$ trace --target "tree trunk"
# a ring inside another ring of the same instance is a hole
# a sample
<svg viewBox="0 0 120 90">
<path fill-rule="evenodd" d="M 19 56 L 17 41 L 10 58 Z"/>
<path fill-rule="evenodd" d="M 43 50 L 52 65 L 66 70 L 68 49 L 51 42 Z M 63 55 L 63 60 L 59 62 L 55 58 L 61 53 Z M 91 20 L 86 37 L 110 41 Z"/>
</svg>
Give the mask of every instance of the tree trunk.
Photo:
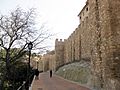
<svg viewBox="0 0 120 90">
<path fill-rule="evenodd" d="M 10 50 L 8 48 L 6 51 L 6 71 L 5 75 L 6 73 L 5 77 L 6 75 L 5 79 L 7 79 L 11 76 L 10 69 Z"/>
</svg>

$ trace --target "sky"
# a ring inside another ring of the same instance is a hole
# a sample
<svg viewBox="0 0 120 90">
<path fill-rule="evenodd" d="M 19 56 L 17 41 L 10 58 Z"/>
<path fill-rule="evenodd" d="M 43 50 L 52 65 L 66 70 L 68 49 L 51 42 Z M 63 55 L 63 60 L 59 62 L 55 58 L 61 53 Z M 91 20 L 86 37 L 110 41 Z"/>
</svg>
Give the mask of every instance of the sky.
<svg viewBox="0 0 120 90">
<path fill-rule="evenodd" d="M 77 16 L 84 6 L 86 2 L 86 0 L 0 0 L 0 13 L 5 14 L 10 12 L 8 11 L 11 11 L 15 9 L 15 8 L 19 6 L 20 7 L 25 10 L 27 10 L 31 8 L 36 8 L 36 12 L 37 16 L 36 15 L 37 21 L 38 26 L 40 22 L 41 23 L 46 23 L 47 26 L 51 33 L 54 33 L 55 35 L 51 42 L 50 41 L 51 45 L 49 45 L 53 48 L 54 47 L 54 43 L 56 38 L 61 39 L 67 39 L 70 35 L 77 27 L 79 24 L 79 20 L 78 16 Z"/>
</svg>

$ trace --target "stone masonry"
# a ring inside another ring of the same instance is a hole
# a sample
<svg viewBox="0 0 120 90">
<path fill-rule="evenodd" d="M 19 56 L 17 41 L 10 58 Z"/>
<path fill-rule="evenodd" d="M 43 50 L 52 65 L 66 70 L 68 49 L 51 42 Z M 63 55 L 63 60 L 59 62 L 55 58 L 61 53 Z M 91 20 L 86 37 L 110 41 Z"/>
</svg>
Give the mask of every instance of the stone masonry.
<svg viewBox="0 0 120 90">
<path fill-rule="evenodd" d="M 97 90 L 120 90 L 120 0 L 87 0 L 86 4 L 79 14 L 78 16 L 80 20 L 80 24 L 79 25 L 71 35 L 66 39 L 64 41 L 56 39 L 55 44 L 55 56 L 56 68 L 60 66 L 73 61 L 81 60 L 87 60 L 91 61 L 91 67 L 93 78 L 92 82 L 93 81 L 91 85 L 94 87 L 97 87 Z"/>
</svg>

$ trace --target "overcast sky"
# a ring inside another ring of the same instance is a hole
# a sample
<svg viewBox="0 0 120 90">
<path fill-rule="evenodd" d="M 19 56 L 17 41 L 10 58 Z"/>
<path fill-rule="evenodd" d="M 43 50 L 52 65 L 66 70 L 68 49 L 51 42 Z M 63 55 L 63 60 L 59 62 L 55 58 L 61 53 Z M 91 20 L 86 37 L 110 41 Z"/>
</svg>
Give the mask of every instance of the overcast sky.
<svg viewBox="0 0 120 90">
<path fill-rule="evenodd" d="M 14 9 L 18 6 L 21 7 L 21 8 L 26 10 L 32 8 L 36 8 L 37 13 L 38 17 L 37 18 L 38 22 L 43 23 L 43 22 L 47 23 L 48 27 L 51 31 L 52 33 L 56 33 L 56 34 L 52 42 L 51 43 L 51 47 L 54 43 L 55 38 L 61 39 L 65 39 L 68 38 L 68 37 L 75 29 L 78 25 L 79 24 L 79 20 L 78 16 L 77 16 L 85 4 L 86 0 L 0 0 L 0 13 L 6 13 L 4 14 L 9 13 L 7 12 Z"/>
</svg>

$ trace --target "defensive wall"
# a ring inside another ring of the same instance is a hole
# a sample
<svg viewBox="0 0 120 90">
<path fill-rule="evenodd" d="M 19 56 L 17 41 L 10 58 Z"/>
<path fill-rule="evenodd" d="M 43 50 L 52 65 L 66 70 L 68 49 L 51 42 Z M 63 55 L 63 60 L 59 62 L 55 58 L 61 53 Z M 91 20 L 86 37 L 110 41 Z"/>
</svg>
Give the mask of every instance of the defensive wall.
<svg viewBox="0 0 120 90">
<path fill-rule="evenodd" d="M 93 77 L 92 84 L 93 87 L 100 87 L 96 90 L 120 90 L 120 65 L 120 0 L 87 0 L 86 4 L 79 14 L 78 15 L 80 22 L 79 26 L 75 29 L 75 30 L 68 38 L 64 40 L 60 39 L 61 40 L 56 39 L 55 44 L 55 66 L 56 68 L 67 63 L 74 61 L 78 61 L 83 59 L 85 60 L 89 60 L 91 63 L 91 69 Z"/>
</svg>

